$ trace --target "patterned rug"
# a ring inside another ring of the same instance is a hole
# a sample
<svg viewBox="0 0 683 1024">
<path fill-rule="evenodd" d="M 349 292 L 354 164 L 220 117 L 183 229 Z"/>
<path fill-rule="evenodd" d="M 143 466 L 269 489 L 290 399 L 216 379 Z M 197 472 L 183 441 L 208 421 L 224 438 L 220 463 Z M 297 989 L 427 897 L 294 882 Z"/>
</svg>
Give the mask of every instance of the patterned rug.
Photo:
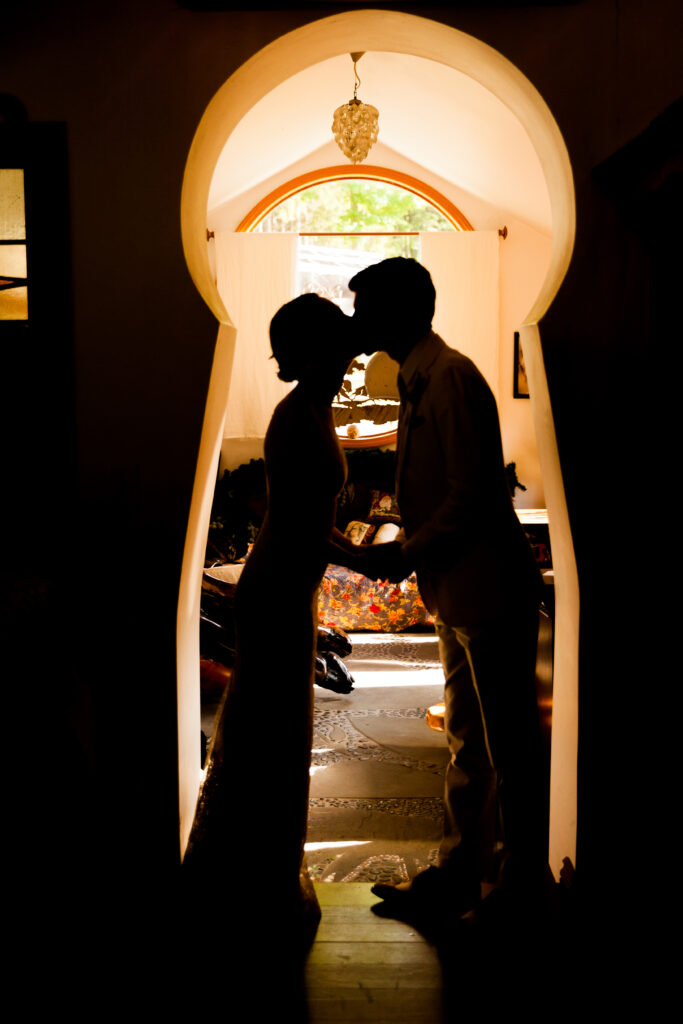
<svg viewBox="0 0 683 1024">
<path fill-rule="evenodd" d="M 380 663 L 398 663 L 413 670 L 434 668 L 439 666 L 438 641 L 435 633 L 415 634 L 351 634 L 353 647 L 352 654 L 345 660 L 351 671 L 361 663 L 373 662 L 379 666 Z"/>
<path fill-rule="evenodd" d="M 310 876 L 317 881 L 403 882 L 435 861 L 442 830 L 443 804 L 440 794 L 446 754 L 442 737 L 425 726 L 426 706 L 440 698 L 440 669 L 436 637 L 432 634 L 352 635 L 353 651 L 345 663 L 363 688 L 363 704 L 354 703 L 354 694 L 342 701 L 343 708 L 316 692 L 312 765 L 312 795 L 310 801 L 307 857 Z M 361 790 L 362 794 L 347 793 L 346 787 Z M 414 704 L 415 697 L 426 698 L 426 703 Z"/>
</svg>

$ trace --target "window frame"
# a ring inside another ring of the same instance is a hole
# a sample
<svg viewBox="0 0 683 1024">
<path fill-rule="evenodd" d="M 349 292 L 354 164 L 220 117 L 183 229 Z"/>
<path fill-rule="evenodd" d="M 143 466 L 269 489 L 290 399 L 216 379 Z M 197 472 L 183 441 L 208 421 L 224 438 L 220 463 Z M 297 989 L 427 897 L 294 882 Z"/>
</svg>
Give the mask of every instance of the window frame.
<svg viewBox="0 0 683 1024">
<path fill-rule="evenodd" d="M 30 260 L 28 239 L 26 189 L 26 169 L 21 161 L 3 160 L 0 170 L 15 171 L 20 171 L 22 176 L 21 194 L 24 225 L 23 238 L 0 237 L 0 246 L 21 246 L 24 250 L 26 269 L 26 276 L 22 277 L 14 274 L 8 275 L 0 273 L 0 292 L 22 288 L 26 288 L 26 314 L 18 317 L 7 317 L 0 315 L 0 325 L 11 324 L 20 325 L 29 323 L 31 306 L 31 290 L 29 286 L 29 275 L 28 271 Z"/>
<path fill-rule="evenodd" d="M 312 187 L 333 181 L 358 179 L 375 181 L 399 187 L 411 192 L 437 209 L 458 230 L 464 231 L 473 230 L 472 225 L 460 210 L 448 198 L 428 184 L 414 177 L 393 169 L 372 165 L 361 167 L 353 165 L 334 165 L 307 172 L 279 185 L 259 201 L 242 220 L 235 230 L 239 232 L 253 231 L 258 225 L 275 207 L 300 192 Z"/>
</svg>

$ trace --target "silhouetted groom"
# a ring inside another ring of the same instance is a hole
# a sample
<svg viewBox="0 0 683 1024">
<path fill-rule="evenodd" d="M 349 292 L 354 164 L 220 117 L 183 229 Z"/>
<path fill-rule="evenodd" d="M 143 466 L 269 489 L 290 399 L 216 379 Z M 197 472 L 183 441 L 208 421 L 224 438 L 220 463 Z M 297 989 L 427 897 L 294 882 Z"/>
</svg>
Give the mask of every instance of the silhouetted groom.
<svg viewBox="0 0 683 1024">
<path fill-rule="evenodd" d="M 491 389 L 472 361 L 450 347 L 431 330 L 436 294 L 429 272 L 414 260 L 395 258 L 373 265 L 357 274 L 348 285 L 356 293 L 354 321 L 364 351 L 383 350 L 399 362 L 400 415 L 397 448 L 397 497 L 406 539 L 369 549 L 367 575 L 399 581 L 415 569 L 424 603 L 436 617 L 440 655 L 445 675 L 446 732 L 451 758 L 446 772 L 444 833 L 437 864 L 402 886 L 376 885 L 372 890 L 387 901 L 387 910 L 399 916 L 414 909 L 448 909 L 449 914 L 463 914 L 478 904 L 482 880 L 502 881 L 502 891 L 528 893 L 542 886 L 547 859 L 547 820 L 544 802 L 535 688 L 535 666 L 541 581 L 535 560 L 515 512 L 506 481 L 497 408 Z M 500 856 L 499 808 L 502 812 L 505 857 Z"/>
</svg>

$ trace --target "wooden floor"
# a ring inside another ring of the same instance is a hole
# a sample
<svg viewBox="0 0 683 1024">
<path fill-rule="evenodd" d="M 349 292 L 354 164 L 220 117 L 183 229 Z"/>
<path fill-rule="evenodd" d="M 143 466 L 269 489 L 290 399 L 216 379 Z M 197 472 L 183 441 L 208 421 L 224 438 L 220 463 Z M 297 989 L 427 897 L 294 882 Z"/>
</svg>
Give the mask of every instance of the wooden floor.
<svg viewBox="0 0 683 1024">
<path fill-rule="evenodd" d="M 436 950 L 410 926 L 401 922 L 375 916 L 369 908 L 378 902 L 367 883 L 318 883 L 316 889 L 322 912 L 322 918 L 306 966 L 306 988 L 310 1024 L 337 1021 L 406 1024 L 443 1024 L 441 968 Z"/>
</svg>

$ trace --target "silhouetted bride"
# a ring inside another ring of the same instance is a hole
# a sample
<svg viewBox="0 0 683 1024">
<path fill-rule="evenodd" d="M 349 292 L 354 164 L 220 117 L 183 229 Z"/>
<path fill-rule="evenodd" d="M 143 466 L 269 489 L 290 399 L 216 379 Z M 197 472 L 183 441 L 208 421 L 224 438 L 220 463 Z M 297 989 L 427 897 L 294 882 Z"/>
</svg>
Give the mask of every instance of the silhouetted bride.
<svg viewBox="0 0 683 1024">
<path fill-rule="evenodd" d="M 280 308 L 270 325 L 271 346 L 281 380 L 299 383 L 275 408 L 264 442 L 269 509 L 241 576 L 235 598 L 236 650 L 235 671 L 214 742 L 212 775 L 216 784 L 208 838 L 212 859 L 244 888 L 256 901 L 265 895 L 268 908 L 289 921 L 319 912 L 311 884 L 308 901 L 302 898 L 300 872 L 307 824 L 318 588 L 328 562 L 355 565 L 354 547 L 335 530 L 336 498 L 345 481 L 346 463 L 334 430 L 331 406 L 353 354 L 350 321 L 334 303 L 307 293 Z"/>
</svg>

